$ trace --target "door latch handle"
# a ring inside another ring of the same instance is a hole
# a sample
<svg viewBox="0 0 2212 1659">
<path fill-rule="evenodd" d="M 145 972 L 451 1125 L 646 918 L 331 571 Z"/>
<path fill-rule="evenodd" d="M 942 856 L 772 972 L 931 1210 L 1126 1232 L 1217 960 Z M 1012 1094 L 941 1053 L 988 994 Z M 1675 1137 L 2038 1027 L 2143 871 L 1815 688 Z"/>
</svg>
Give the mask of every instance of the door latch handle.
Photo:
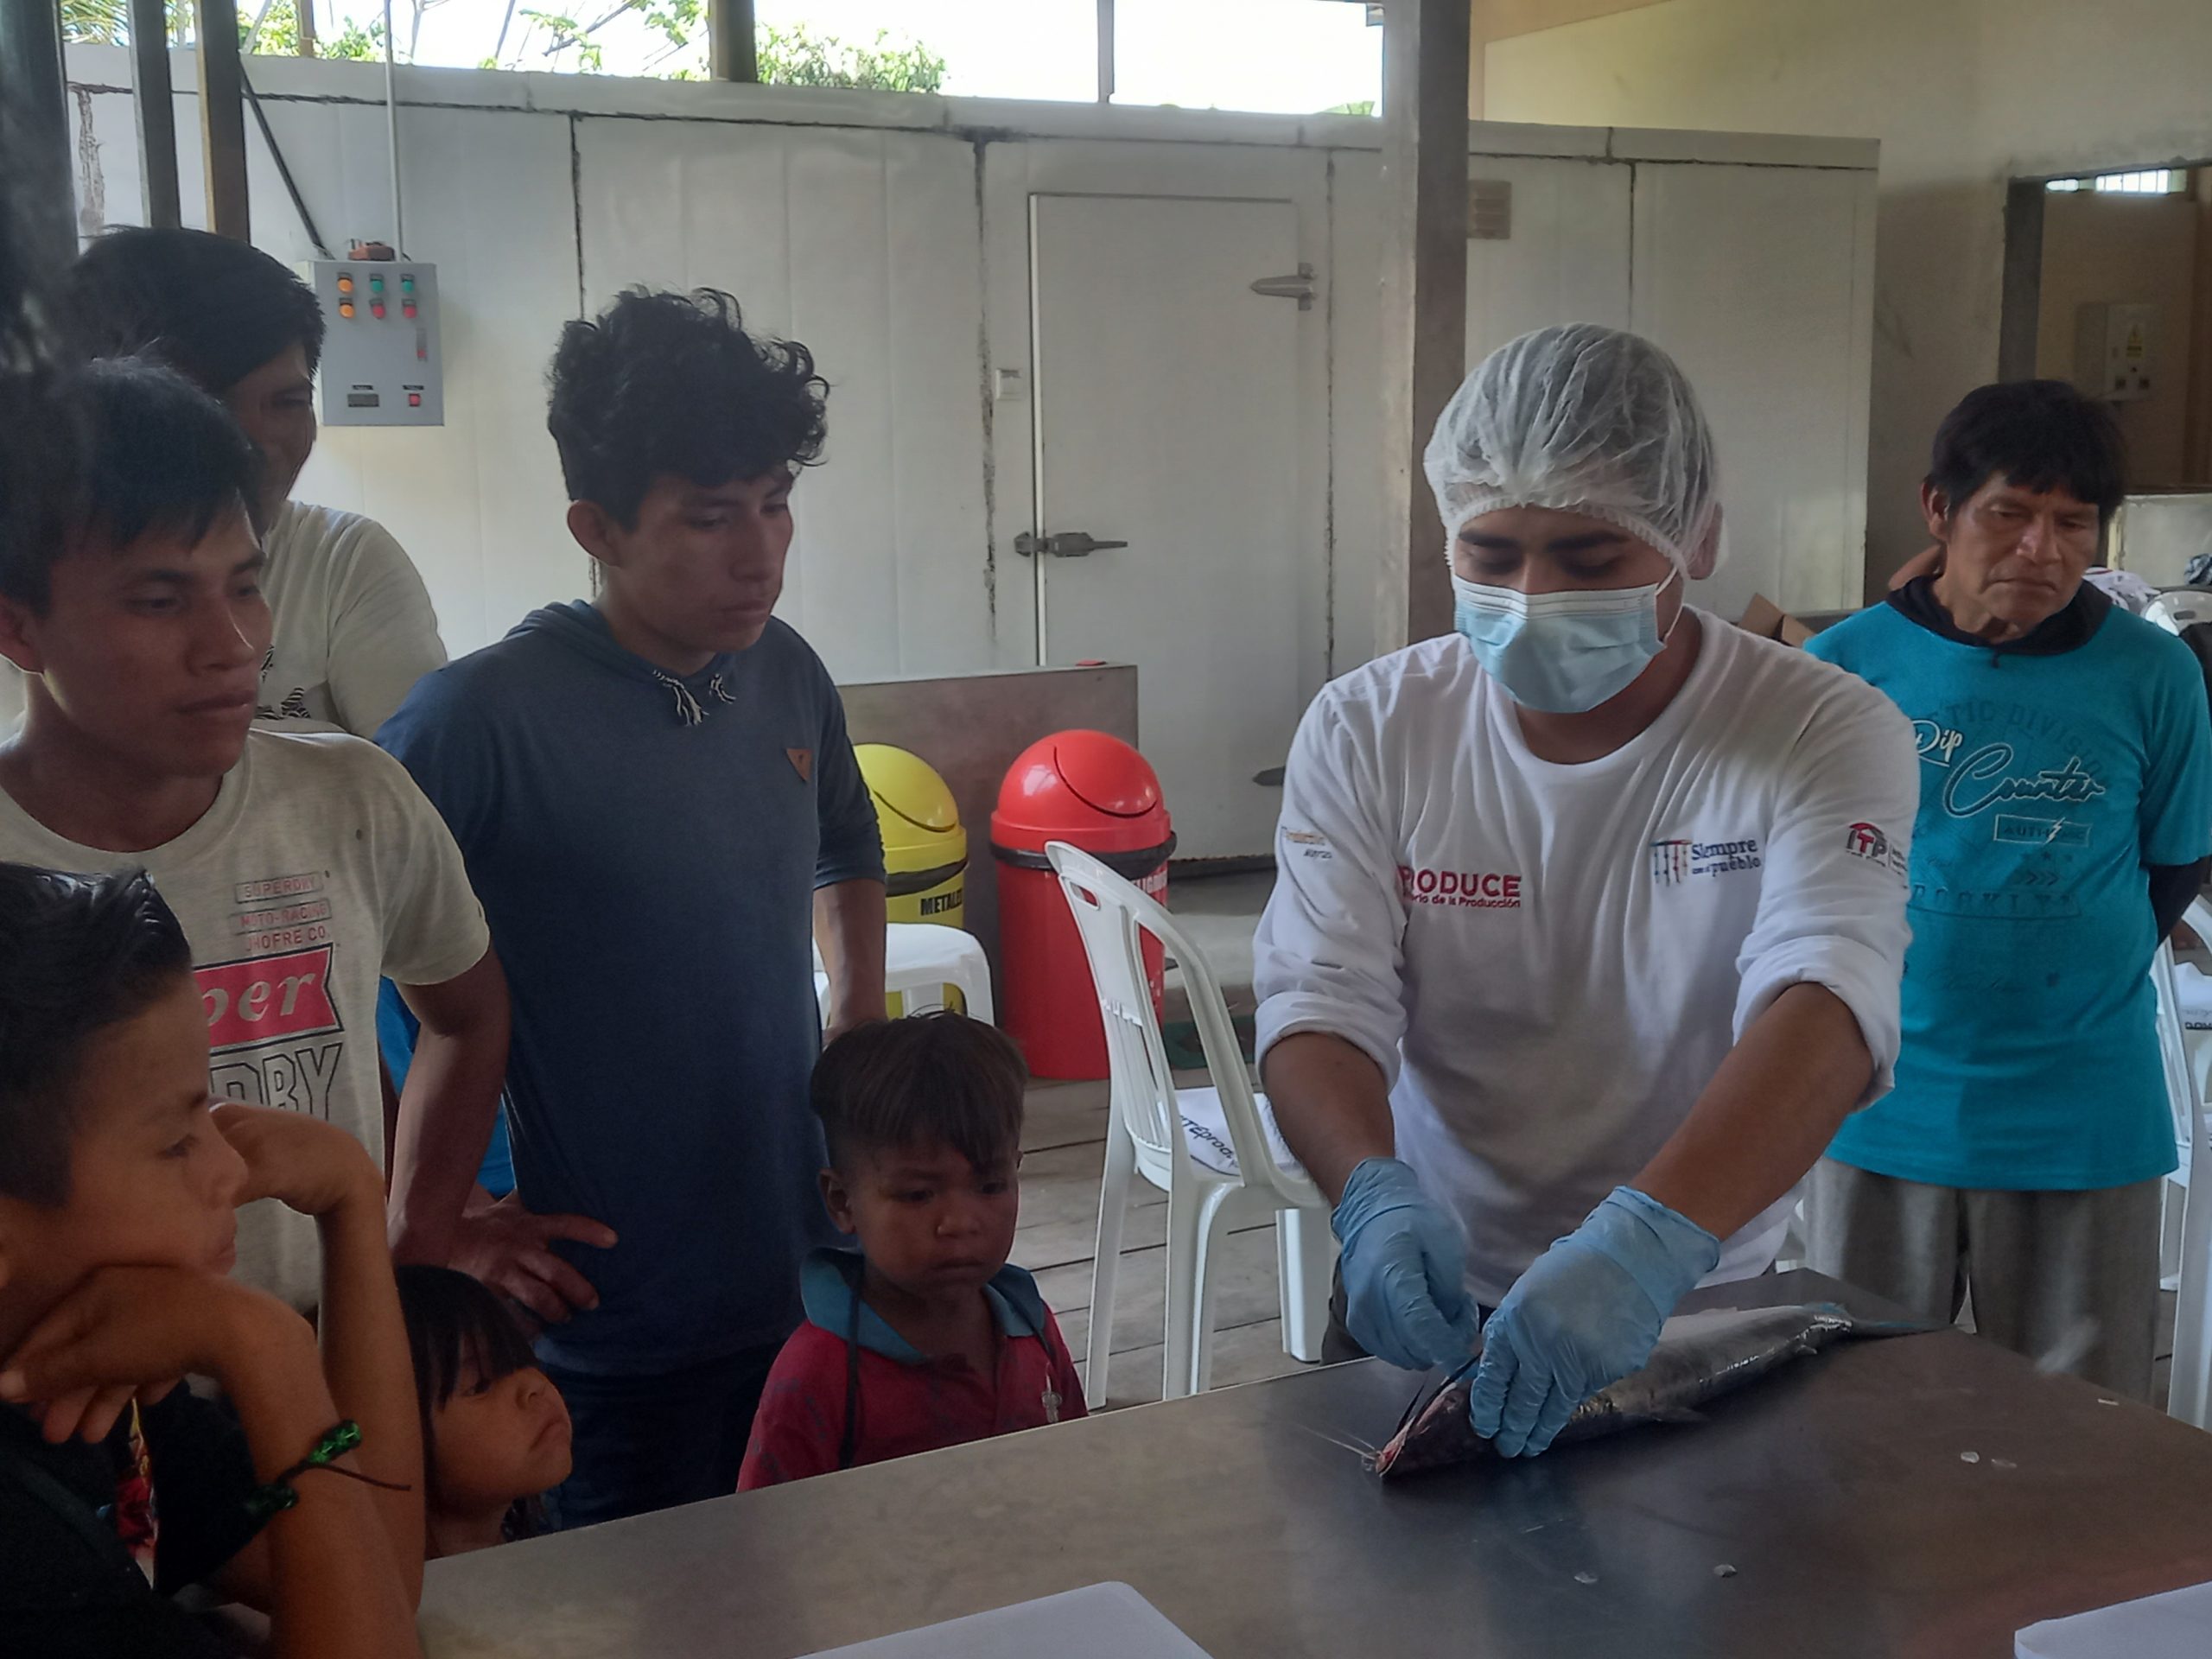
<svg viewBox="0 0 2212 1659">
<path fill-rule="evenodd" d="M 1057 533 L 1040 538 L 1030 531 L 1020 532 L 1014 539 L 1014 550 L 1023 557 L 1034 557 L 1040 554 L 1058 558 L 1085 557 L 1094 551 L 1127 547 L 1129 543 L 1122 540 L 1098 539 L 1084 531 L 1075 531 Z"/>
<path fill-rule="evenodd" d="M 1294 274 L 1259 279 L 1249 283 L 1249 290 L 1262 296 L 1288 298 L 1296 300 L 1299 310 L 1306 311 L 1313 307 L 1315 294 L 1315 274 L 1313 266 L 1308 263 L 1300 263 Z"/>
</svg>

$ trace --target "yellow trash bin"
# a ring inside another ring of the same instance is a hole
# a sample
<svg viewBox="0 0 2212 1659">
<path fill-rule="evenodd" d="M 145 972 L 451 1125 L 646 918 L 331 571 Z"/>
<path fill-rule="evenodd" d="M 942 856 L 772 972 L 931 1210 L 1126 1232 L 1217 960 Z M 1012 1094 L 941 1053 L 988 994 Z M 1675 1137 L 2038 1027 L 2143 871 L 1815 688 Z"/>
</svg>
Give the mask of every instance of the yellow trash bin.
<svg viewBox="0 0 2212 1659">
<path fill-rule="evenodd" d="M 894 746 L 868 744 L 855 746 L 855 753 L 877 813 L 887 868 L 887 920 L 895 923 L 925 923 L 962 927 L 968 842 L 951 791 L 938 773 L 918 756 Z M 944 995 L 947 1007 L 962 1006 L 957 991 L 947 987 Z M 889 1011 L 894 1017 L 903 1011 L 894 993 Z"/>
</svg>

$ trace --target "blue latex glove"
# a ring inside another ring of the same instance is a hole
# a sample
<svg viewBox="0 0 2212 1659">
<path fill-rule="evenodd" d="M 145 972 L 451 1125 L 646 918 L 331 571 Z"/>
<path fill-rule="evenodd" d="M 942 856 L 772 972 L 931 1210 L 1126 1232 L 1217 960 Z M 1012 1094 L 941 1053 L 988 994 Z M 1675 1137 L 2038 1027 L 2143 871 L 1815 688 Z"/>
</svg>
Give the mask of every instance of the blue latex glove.
<svg viewBox="0 0 2212 1659">
<path fill-rule="evenodd" d="M 1464 1289 L 1465 1244 L 1457 1223 L 1422 1192 L 1413 1169 L 1397 1159 L 1371 1158 L 1354 1167 L 1331 1222 L 1342 1247 L 1340 1270 L 1346 1301 L 1346 1323 L 1351 1335 L 1368 1352 L 1402 1369 L 1418 1370 L 1464 1359 L 1471 1351 L 1478 1331 L 1478 1312 Z"/>
<path fill-rule="evenodd" d="M 1703 1228 L 1641 1192 L 1624 1186 L 1616 1188 L 1573 1234 L 1558 1241 L 1516 1281 L 1485 1327 L 1484 1353 L 1469 1398 L 1472 1427 L 1505 1457 L 1543 1452 L 1580 1402 L 1646 1363 L 1665 1319 L 1682 1297 L 1718 1263 L 1720 1243 Z"/>
</svg>

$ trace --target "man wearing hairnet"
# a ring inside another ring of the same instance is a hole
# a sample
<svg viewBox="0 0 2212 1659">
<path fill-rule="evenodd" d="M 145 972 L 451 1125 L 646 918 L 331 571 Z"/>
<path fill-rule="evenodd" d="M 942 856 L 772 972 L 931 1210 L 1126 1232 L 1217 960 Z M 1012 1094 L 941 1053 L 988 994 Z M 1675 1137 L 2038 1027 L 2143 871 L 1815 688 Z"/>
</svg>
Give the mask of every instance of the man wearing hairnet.
<svg viewBox="0 0 2212 1659">
<path fill-rule="evenodd" d="M 1552 327 L 1502 346 L 1471 373 L 1440 417 L 1426 460 L 1452 560 L 1457 632 L 1373 662 L 1325 687 L 1302 721 L 1287 772 L 1275 889 L 1257 936 L 1260 1052 L 1267 1091 L 1293 1151 L 1332 1197 L 1342 1275 L 1328 1357 L 1369 1352 L 1409 1369 L 1462 1359 L 1484 1333 L 1471 1407 L 1476 1427 L 1508 1456 L 1542 1452 L 1580 1401 L 1643 1363 L 1675 1304 L 1697 1283 L 1756 1275 L 1773 1262 L 1800 1182 L 1847 1115 L 1886 1090 L 1897 1048 L 1907 851 L 1918 790 L 1912 735 L 1899 713 L 1865 683 L 1688 606 L 1684 585 L 1713 569 L 1721 525 L 1713 441 L 1692 391 L 1671 359 L 1643 339 L 1589 324 Z"/>
</svg>

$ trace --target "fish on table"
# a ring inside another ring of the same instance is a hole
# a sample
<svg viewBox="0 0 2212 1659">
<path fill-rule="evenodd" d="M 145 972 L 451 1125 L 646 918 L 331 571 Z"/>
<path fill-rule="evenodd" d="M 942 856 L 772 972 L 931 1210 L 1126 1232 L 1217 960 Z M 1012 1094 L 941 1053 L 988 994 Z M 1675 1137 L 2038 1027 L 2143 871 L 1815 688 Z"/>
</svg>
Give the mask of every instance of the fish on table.
<svg viewBox="0 0 2212 1659">
<path fill-rule="evenodd" d="M 1929 1328 L 1914 1323 L 1863 1320 L 1834 1302 L 1684 1313 L 1667 1320 L 1647 1364 L 1582 1402 L 1556 1438 L 1555 1444 L 1599 1438 L 1644 1424 L 1694 1420 L 1705 1403 L 1745 1388 L 1788 1362 L 1847 1339 L 1915 1333 Z M 1370 1459 L 1370 1468 L 1388 1480 L 1494 1455 L 1471 1424 L 1467 1402 L 1480 1351 L 1415 1399 L 1392 1439 Z"/>
</svg>

